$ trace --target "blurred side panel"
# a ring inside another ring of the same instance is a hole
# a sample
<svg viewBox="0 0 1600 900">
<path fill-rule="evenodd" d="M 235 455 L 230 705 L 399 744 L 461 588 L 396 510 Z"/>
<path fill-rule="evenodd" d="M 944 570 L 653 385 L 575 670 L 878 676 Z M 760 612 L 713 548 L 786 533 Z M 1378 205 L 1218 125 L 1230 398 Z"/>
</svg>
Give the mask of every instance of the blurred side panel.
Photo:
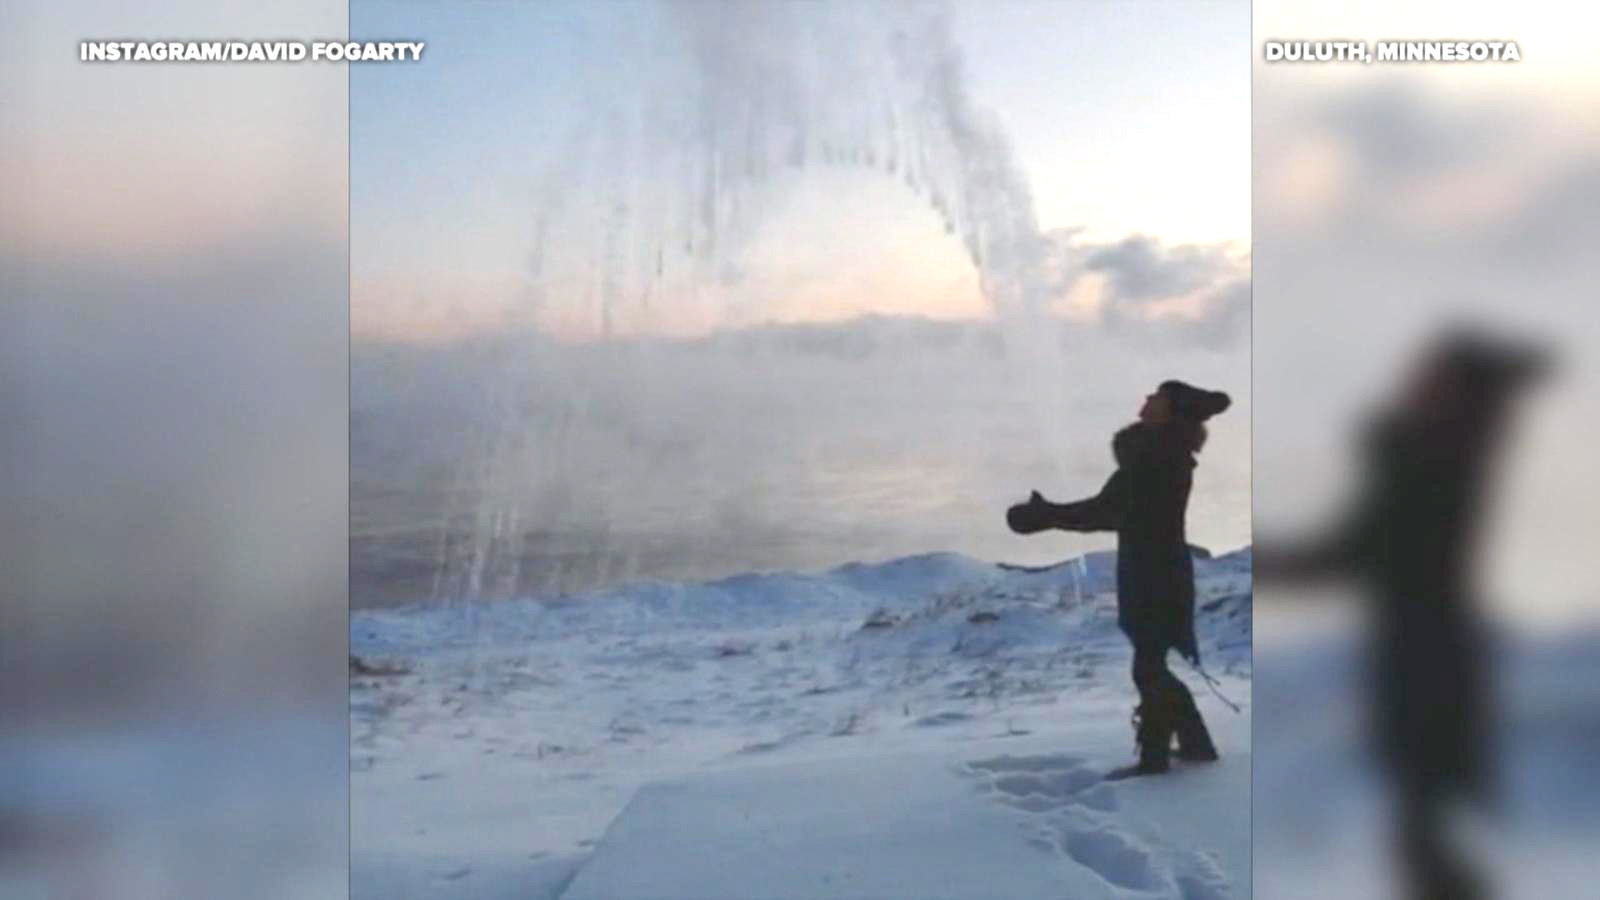
<svg viewBox="0 0 1600 900">
<path fill-rule="evenodd" d="M 1296 0 L 1257 0 L 1253 100 L 1254 512 L 1257 575 L 1254 833 L 1256 898 L 1324 897 L 1330 883 L 1345 897 L 1478 896 L 1558 898 L 1592 896 L 1600 873 L 1600 789 L 1591 769 L 1600 752 L 1600 494 L 1600 319 L 1593 304 L 1600 262 L 1600 65 L 1591 49 L 1595 13 L 1556 3 L 1315 4 Z M 1516 63 L 1321 65 L 1265 63 L 1265 40 L 1515 40 L 1523 58 Z M 1518 359 L 1538 358 L 1538 377 L 1523 379 Z"/>
<path fill-rule="evenodd" d="M 86 64 L 76 61 L 81 39 L 335 39 L 347 33 L 346 4 L 319 0 L 266 4 L 187 0 L 158 4 L 21 0 L 0 5 L 0 508 L 0 895 L 22 897 L 343 897 L 346 891 L 347 139 L 347 70 L 339 65 Z"/>
</svg>

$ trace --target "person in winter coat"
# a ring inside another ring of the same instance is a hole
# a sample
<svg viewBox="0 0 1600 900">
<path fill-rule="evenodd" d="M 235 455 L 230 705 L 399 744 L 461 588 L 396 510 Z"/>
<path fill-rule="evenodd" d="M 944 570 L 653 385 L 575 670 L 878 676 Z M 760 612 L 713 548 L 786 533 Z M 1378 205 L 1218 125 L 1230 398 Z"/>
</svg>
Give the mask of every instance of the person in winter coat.
<svg viewBox="0 0 1600 900">
<path fill-rule="evenodd" d="M 1181 760 L 1214 761 L 1219 756 L 1190 691 L 1167 667 L 1167 651 L 1175 649 L 1198 666 L 1199 654 L 1194 629 L 1194 578 L 1191 552 L 1185 537 L 1185 516 L 1197 454 L 1206 439 L 1205 421 L 1230 407 L 1229 395 L 1169 379 L 1146 398 L 1137 422 L 1118 431 L 1111 442 L 1117 469 L 1097 495 L 1072 503 L 1052 503 L 1034 491 L 1027 502 L 1008 509 L 1007 523 L 1016 533 L 1029 534 L 1051 529 L 1085 532 L 1114 530 L 1118 536 L 1117 586 L 1119 626 L 1133 644 L 1133 680 L 1140 698 L 1135 714 L 1138 763 L 1122 775 L 1144 775 L 1168 771 L 1172 739 L 1176 735 Z"/>
<path fill-rule="evenodd" d="M 1398 855 L 1409 894 L 1415 898 L 1465 900 L 1486 896 L 1487 888 L 1449 838 L 1445 814 L 1455 804 L 1489 799 L 1489 736 L 1491 680 L 1473 567 L 1489 484 L 1509 418 L 1524 389 L 1544 373 L 1547 363 L 1544 352 L 1468 331 L 1444 335 L 1421 359 L 1391 405 L 1374 417 L 1364 436 L 1365 483 L 1341 519 L 1319 537 L 1293 545 L 1259 540 L 1255 555 L 1255 578 L 1268 581 L 1343 576 L 1366 588 L 1371 622 L 1368 658 L 1372 728 L 1379 757 L 1396 789 Z"/>
</svg>

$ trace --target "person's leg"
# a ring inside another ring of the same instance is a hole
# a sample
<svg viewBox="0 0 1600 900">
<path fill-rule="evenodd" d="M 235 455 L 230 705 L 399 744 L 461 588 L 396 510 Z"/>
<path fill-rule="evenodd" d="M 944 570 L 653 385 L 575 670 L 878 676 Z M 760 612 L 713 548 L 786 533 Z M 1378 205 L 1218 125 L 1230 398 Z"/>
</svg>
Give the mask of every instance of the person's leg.
<svg viewBox="0 0 1600 900">
<path fill-rule="evenodd" d="M 1172 697 L 1175 714 L 1174 725 L 1177 737 L 1179 758 L 1191 762 L 1208 762 L 1217 760 L 1219 755 L 1191 692 L 1183 682 L 1163 666 L 1168 690 Z"/>
<path fill-rule="evenodd" d="M 1401 786 L 1400 791 L 1397 829 L 1399 866 L 1406 895 L 1412 900 L 1481 900 L 1489 894 L 1485 882 L 1452 843 L 1446 831 L 1446 817 L 1443 803 L 1438 794 L 1412 786 Z"/>
<path fill-rule="evenodd" d="M 1172 696 L 1164 681 L 1171 676 L 1165 667 L 1166 648 L 1154 644 L 1135 643 L 1132 676 L 1140 698 L 1137 714 L 1136 740 L 1138 744 L 1141 770 L 1154 772 L 1165 771 L 1169 766 L 1169 757 L 1173 728 Z"/>
</svg>

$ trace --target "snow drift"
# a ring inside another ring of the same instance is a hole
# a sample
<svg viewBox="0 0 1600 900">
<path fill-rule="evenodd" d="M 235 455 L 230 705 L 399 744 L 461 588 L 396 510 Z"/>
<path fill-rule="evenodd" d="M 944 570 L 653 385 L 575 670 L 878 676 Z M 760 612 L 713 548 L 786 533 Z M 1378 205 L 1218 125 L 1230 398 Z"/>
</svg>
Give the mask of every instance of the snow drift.
<svg viewBox="0 0 1600 900">
<path fill-rule="evenodd" d="M 523 599 L 485 606 L 417 607 L 352 614 L 352 888 L 356 897 L 956 896 L 984 877 L 988 896 L 1248 896 L 1251 593 L 1249 549 L 1214 558 L 1197 553 L 1197 621 L 1204 663 L 1246 714 L 1234 715 L 1182 666 L 1218 738 L 1223 764 L 1180 769 L 1161 789 L 1179 792 L 1183 815 L 1157 815 L 1146 784 L 1098 785 L 1095 776 L 1131 756 L 1129 650 L 1115 623 L 1114 554 L 1100 552 L 1045 568 L 997 565 L 953 554 L 932 554 L 811 574 L 753 574 L 702 584 L 645 583 L 576 595 Z"/>
</svg>

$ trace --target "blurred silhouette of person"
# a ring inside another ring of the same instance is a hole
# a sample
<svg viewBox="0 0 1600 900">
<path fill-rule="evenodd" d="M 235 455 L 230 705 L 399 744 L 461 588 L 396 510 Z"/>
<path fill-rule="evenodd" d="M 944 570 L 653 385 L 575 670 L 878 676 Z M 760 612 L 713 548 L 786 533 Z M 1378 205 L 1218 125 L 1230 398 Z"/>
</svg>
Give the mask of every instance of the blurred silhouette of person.
<svg viewBox="0 0 1600 900">
<path fill-rule="evenodd" d="M 1417 362 L 1390 405 L 1374 417 L 1363 438 L 1364 483 L 1340 519 L 1322 535 L 1295 546 L 1256 541 L 1255 577 L 1262 580 L 1350 577 L 1367 593 L 1370 608 L 1369 685 L 1376 750 L 1396 794 L 1396 851 L 1406 892 L 1424 900 L 1469 900 L 1489 895 L 1486 883 L 1449 839 L 1446 827 L 1452 812 L 1462 805 L 1487 806 L 1491 792 L 1489 756 L 1490 687 L 1485 630 L 1480 620 L 1473 566 L 1490 483 L 1508 416 L 1526 384 L 1546 368 L 1542 353 L 1460 329 L 1438 339 Z"/>
<path fill-rule="evenodd" d="M 1117 432 L 1111 442 L 1117 469 L 1097 495 L 1074 503 L 1054 504 L 1034 490 L 1027 502 L 1009 508 L 1006 521 L 1013 531 L 1024 535 L 1051 529 L 1118 532 L 1117 580 L 1118 624 L 1133 644 L 1133 680 L 1140 698 L 1134 715 L 1138 762 L 1107 777 L 1166 773 L 1174 734 L 1180 759 L 1197 762 L 1216 761 L 1218 753 L 1189 689 L 1167 667 L 1167 651 L 1174 649 L 1198 666 L 1199 656 L 1194 629 L 1194 566 L 1185 533 L 1185 517 L 1197 455 L 1206 440 L 1205 421 L 1231 406 L 1229 395 L 1170 380 L 1146 397 L 1136 422 Z"/>
</svg>

